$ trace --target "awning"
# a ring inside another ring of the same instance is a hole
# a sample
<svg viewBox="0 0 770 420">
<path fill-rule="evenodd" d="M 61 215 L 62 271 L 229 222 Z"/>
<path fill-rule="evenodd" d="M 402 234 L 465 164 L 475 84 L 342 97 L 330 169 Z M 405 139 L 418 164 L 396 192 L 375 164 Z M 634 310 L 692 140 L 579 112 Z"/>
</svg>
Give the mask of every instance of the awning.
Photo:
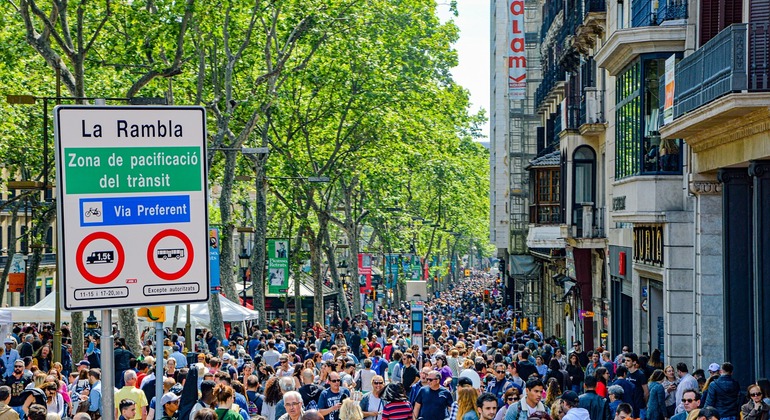
<svg viewBox="0 0 770 420">
<path fill-rule="evenodd" d="M 561 238 L 560 227 L 559 225 L 551 225 L 547 226 L 540 226 L 530 227 L 527 238 L 527 246 L 530 248 L 565 248 L 566 244 L 564 238 Z"/>
</svg>

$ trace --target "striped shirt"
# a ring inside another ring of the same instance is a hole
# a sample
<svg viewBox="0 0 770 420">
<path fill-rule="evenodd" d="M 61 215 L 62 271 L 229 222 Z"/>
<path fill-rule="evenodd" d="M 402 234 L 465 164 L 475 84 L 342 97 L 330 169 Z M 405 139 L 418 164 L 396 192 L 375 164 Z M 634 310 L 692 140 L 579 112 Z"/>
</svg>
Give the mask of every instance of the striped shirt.
<svg viewBox="0 0 770 420">
<path fill-rule="evenodd" d="M 396 401 L 388 404 L 383 408 L 382 415 L 382 420 L 410 420 L 412 417 L 412 407 L 408 401 Z"/>
</svg>

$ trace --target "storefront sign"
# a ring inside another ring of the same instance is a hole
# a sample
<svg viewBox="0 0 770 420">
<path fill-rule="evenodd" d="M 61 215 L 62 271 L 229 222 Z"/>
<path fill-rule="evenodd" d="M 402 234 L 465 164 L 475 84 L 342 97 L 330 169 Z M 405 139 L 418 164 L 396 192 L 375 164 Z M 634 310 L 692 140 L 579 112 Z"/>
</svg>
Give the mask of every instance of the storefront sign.
<svg viewBox="0 0 770 420">
<path fill-rule="evenodd" d="M 641 226 L 635 226 L 633 230 L 634 246 L 634 262 L 637 263 L 659 266 L 663 265 L 663 225 L 643 225 Z"/>
</svg>

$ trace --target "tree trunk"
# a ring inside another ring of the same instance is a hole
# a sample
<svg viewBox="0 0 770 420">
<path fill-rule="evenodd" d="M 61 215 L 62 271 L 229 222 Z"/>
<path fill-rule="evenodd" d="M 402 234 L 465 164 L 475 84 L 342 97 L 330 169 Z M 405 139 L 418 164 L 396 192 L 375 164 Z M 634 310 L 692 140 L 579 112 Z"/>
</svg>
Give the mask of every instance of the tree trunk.
<svg viewBox="0 0 770 420">
<path fill-rule="evenodd" d="M 73 366 L 79 361 L 83 359 L 84 353 L 84 321 L 83 312 L 76 311 L 71 313 L 71 327 L 73 362 Z"/>
<path fill-rule="evenodd" d="M 225 338 L 224 326 L 222 320 L 221 309 L 219 300 L 217 294 L 211 294 L 210 298 L 208 302 L 208 307 L 210 315 L 210 320 L 211 324 L 210 326 L 212 333 L 214 337 L 221 341 Z"/>
<path fill-rule="evenodd" d="M 336 257 L 334 253 L 334 249 L 331 245 L 331 240 L 327 229 L 324 241 L 324 249 L 330 269 L 333 285 L 337 295 L 337 304 L 339 311 L 338 315 L 342 318 L 350 317 L 350 312 L 346 296 L 339 277 L 339 273 L 337 267 Z"/>
<path fill-rule="evenodd" d="M 139 337 L 137 318 L 135 309 L 130 308 L 126 309 L 118 309 L 118 327 L 121 335 L 125 340 L 126 344 L 132 352 L 133 354 L 138 356 L 141 352 L 142 347 L 140 338 Z"/>
<path fill-rule="evenodd" d="M 240 304 L 235 286 L 235 277 L 233 267 L 233 263 L 235 254 L 233 248 L 233 241 L 235 229 L 232 211 L 232 195 L 235 172 L 237 153 L 235 150 L 228 150 L 224 152 L 225 154 L 225 161 L 221 192 L 219 203 L 223 235 L 224 239 L 220 241 L 220 269 L 222 290 L 226 298 L 236 303 Z"/>
<path fill-rule="evenodd" d="M 252 256 L 250 260 L 250 266 L 252 282 L 252 292 L 254 309 L 259 312 L 259 323 L 260 329 L 264 329 L 266 325 L 265 308 L 265 275 L 266 255 L 267 197 L 266 170 L 265 165 L 266 155 L 262 155 L 257 158 L 256 171 L 256 200 L 254 245 L 252 249 Z M 266 140 L 262 143 L 266 146 Z"/>
<path fill-rule="evenodd" d="M 348 238 L 350 253 L 350 257 L 352 261 L 349 262 L 349 267 L 352 268 L 352 274 L 350 278 L 349 290 L 352 290 L 352 313 L 353 317 L 360 317 L 362 312 L 360 288 L 358 278 L 358 256 L 359 252 L 357 231 L 358 231 L 357 225 L 354 219 L 352 219 L 352 223 L 349 223 L 346 231 Z"/>
</svg>

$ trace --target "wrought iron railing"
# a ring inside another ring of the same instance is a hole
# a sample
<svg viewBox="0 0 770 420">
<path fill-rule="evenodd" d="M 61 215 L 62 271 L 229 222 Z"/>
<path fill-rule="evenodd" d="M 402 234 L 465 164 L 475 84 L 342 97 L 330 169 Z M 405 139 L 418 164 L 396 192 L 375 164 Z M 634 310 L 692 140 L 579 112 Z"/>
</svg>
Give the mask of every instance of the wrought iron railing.
<svg viewBox="0 0 770 420">
<path fill-rule="evenodd" d="M 557 83 L 565 80 L 565 71 L 561 65 L 554 65 L 546 71 L 542 80 L 535 93 L 535 102 L 536 108 L 539 108 L 542 103 Z"/>
<path fill-rule="evenodd" d="M 593 12 L 606 12 L 606 0 L 585 0 L 585 14 Z"/>
<path fill-rule="evenodd" d="M 578 238 L 601 238 L 605 237 L 604 228 L 604 222 L 605 208 L 601 207 L 594 207 L 589 203 L 584 204 L 576 204 L 572 210 L 573 214 L 572 227 L 573 225 L 573 237 Z M 584 222 L 587 210 L 590 210 L 589 219 L 585 224 Z"/>
<path fill-rule="evenodd" d="M 688 17 L 687 0 L 658 0 L 656 9 L 654 0 L 632 0 L 632 27 L 656 26 L 665 21 L 684 19 Z"/>
<path fill-rule="evenodd" d="M 655 22 L 659 24 L 665 21 L 687 19 L 688 15 L 687 2 L 686 0 L 661 0 L 658 6 L 657 13 L 655 17 Z"/>
<path fill-rule="evenodd" d="M 731 92 L 750 91 L 770 91 L 770 23 L 763 22 L 731 24 L 692 54 L 677 63 L 675 74 L 675 91 L 674 114 L 676 118 Z"/>
</svg>

